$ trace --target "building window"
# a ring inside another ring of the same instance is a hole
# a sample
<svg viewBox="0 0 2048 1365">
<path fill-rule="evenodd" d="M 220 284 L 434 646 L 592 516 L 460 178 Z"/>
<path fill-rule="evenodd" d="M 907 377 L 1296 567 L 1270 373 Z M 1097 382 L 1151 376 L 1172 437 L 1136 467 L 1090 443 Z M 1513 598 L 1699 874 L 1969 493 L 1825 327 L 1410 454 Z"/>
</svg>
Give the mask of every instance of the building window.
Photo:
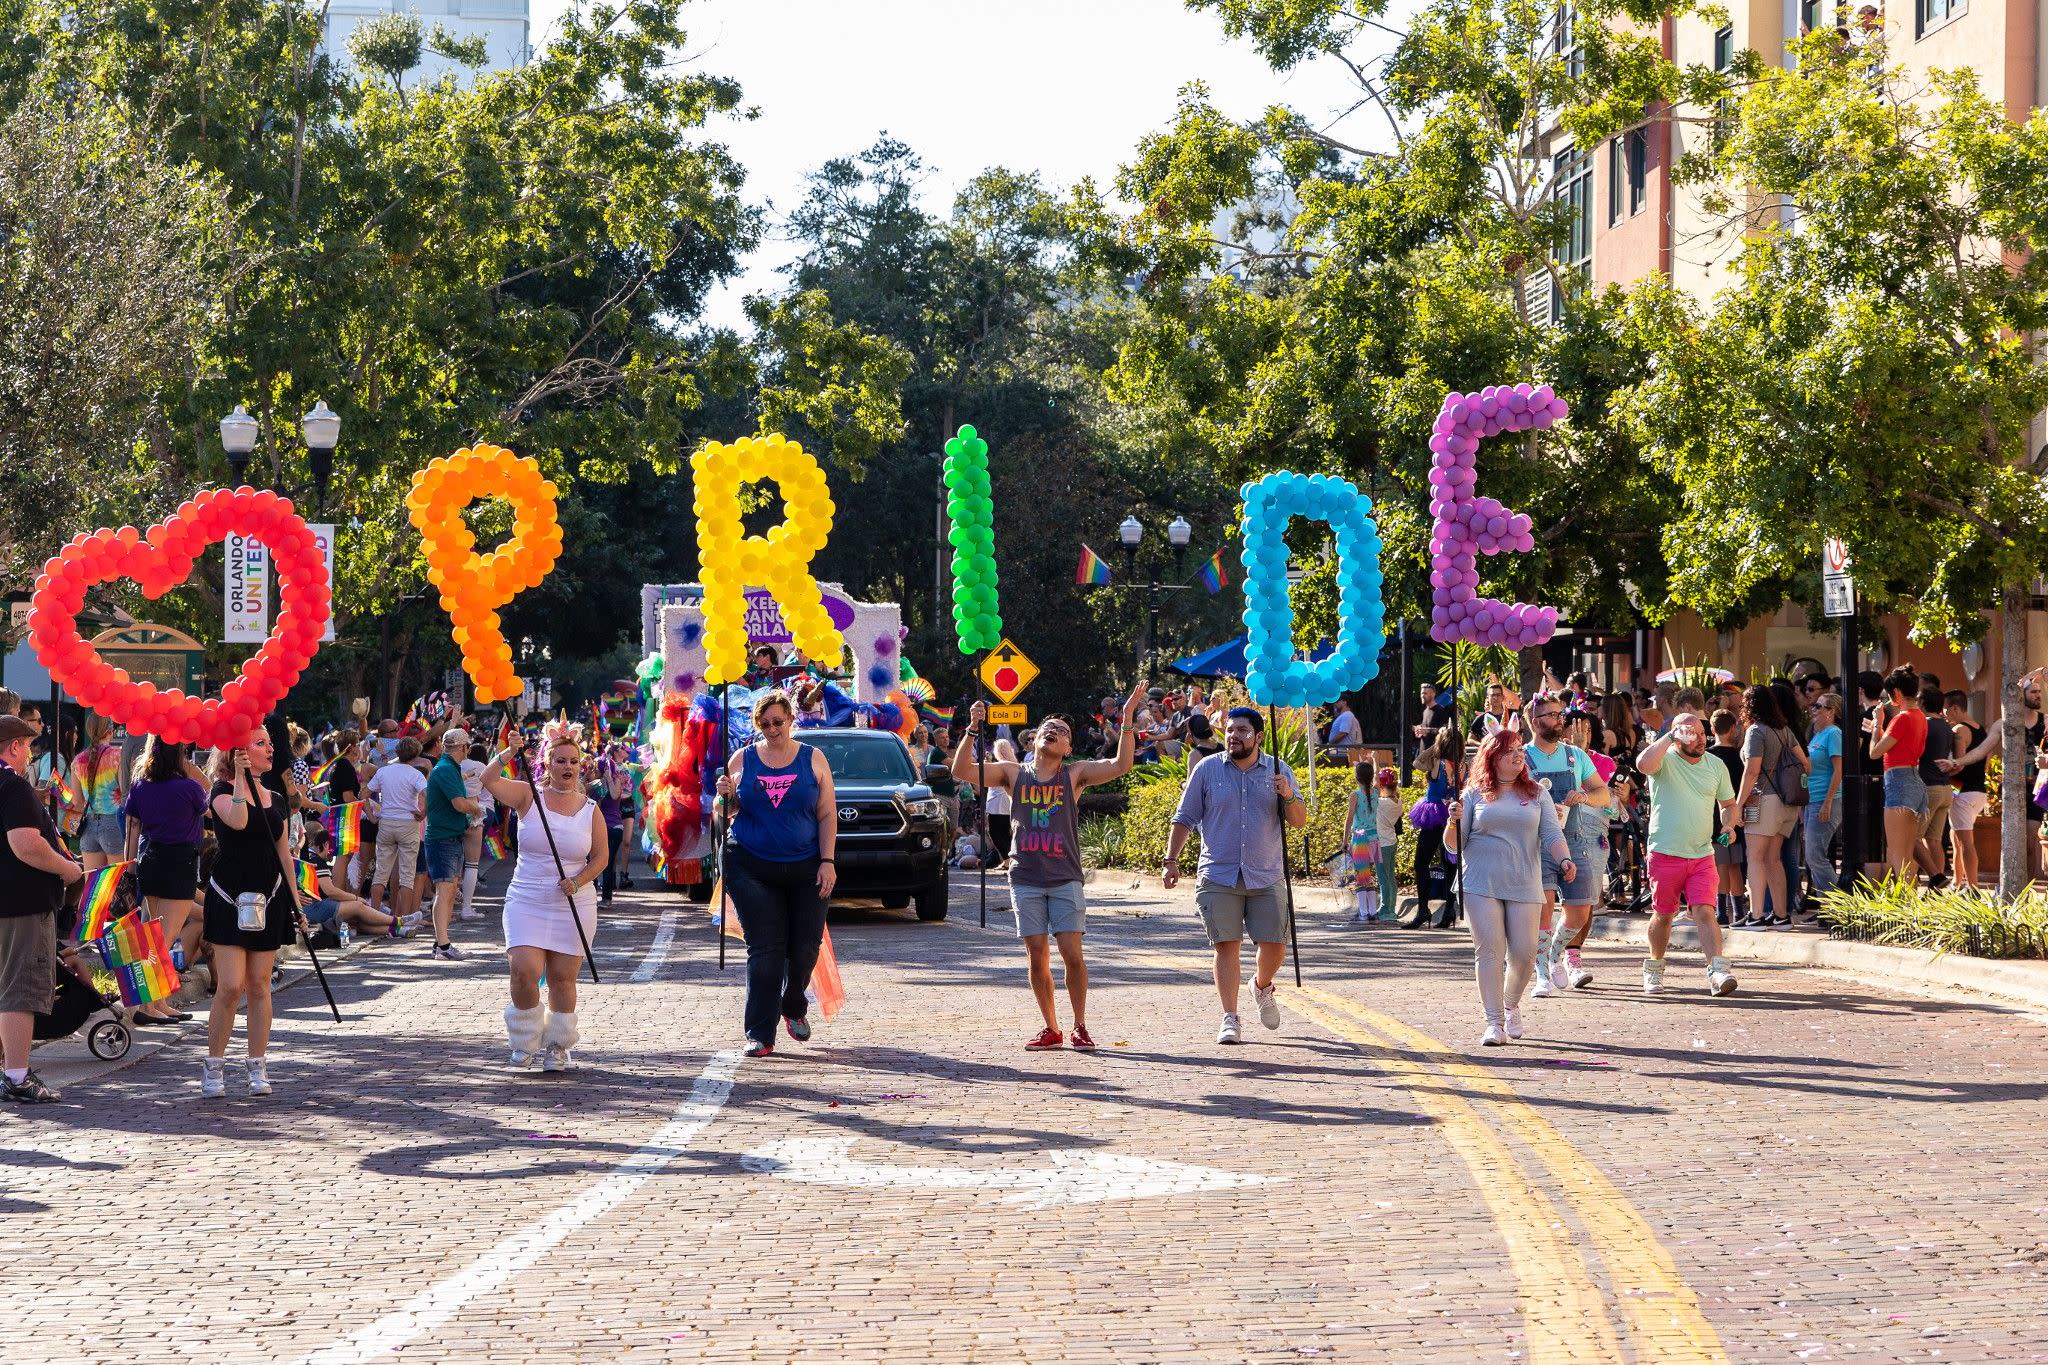
<svg viewBox="0 0 2048 1365">
<path fill-rule="evenodd" d="M 1575 80 L 1584 74 L 1584 53 L 1576 38 L 1576 7 L 1568 3 L 1559 6 L 1554 13 L 1553 51 L 1564 61 L 1567 75 Z"/>
<path fill-rule="evenodd" d="M 1626 166 L 1628 185 L 1628 211 L 1631 216 L 1641 213 L 1647 203 L 1647 129 L 1640 127 L 1631 131 L 1626 138 Z"/>
<path fill-rule="evenodd" d="M 1945 25 L 1967 11 L 1967 0 L 1916 0 L 1916 37 L 1922 36 Z"/>
<path fill-rule="evenodd" d="M 1553 196 L 1569 205 L 1569 227 L 1565 244 L 1557 259 L 1561 277 L 1581 281 L 1589 275 L 1592 255 L 1592 170 L 1589 158 L 1574 149 L 1556 154 L 1554 161 Z M 1563 314 L 1563 294 L 1557 282 L 1553 282 L 1551 308 L 1552 321 Z"/>
<path fill-rule="evenodd" d="M 1823 0 L 1800 0 L 1799 8 L 1800 22 L 1801 35 L 1817 31 L 1823 24 Z"/>
<path fill-rule="evenodd" d="M 1623 216 L 1624 195 L 1623 191 L 1624 175 L 1623 136 L 1608 140 L 1607 177 L 1609 189 L 1608 218 L 1610 228 L 1619 223 Z"/>
<path fill-rule="evenodd" d="M 1714 34 L 1713 47 L 1713 64 L 1715 72 L 1725 72 L 1732 66 L 1733 50 L 1733 31 L 1731 25 L 1722 27 Z"/>
</svg>

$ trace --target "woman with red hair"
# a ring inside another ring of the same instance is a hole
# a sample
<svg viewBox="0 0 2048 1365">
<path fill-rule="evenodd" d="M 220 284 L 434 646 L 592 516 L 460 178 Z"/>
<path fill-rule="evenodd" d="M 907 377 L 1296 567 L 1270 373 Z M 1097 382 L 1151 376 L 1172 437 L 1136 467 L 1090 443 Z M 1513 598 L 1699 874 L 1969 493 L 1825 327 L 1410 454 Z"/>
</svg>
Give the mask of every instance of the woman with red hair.
<svg viewBox="0 0 2048 1365">
<path fill-rule="evenodd" d="M 1575 881 L 1578 874 L 1546 789 L 1530 776 L 1520 735 L 1504 727 L 1482 741 L 1462 798 L 1450 804 L 1446 846 L 1463 862 L 1463 904 L 1475 945 L 1475 972 L 1486 1020 L 1482 1046 L 1498 1046 L 1523 1035 L 1519 1004 L 1533 974 L 1539 921 L 1544 906 L 1543 859 L 1546 852 L 1557 862 L 1563 883 Z"/>
</svg>

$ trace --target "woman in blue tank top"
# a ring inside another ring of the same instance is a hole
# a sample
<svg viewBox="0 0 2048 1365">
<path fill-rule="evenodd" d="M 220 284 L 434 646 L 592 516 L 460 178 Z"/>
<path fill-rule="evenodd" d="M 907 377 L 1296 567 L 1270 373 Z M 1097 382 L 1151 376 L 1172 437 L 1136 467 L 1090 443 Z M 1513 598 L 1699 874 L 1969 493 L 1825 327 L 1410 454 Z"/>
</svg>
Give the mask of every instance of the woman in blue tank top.
<svg viewBox="0 0 2048 1365">
<path fill-rule="evenodd" d="M 786 694 L 777 689 L 758 696 L 752 716 L 761 739 L 733 756 L 718 783 L 719 798 L 733 817 L 725 854 L 725 888 L 736 909 L 748 948 L 748 982 L 744 1021 L 749 1058 L 772 1054 L 778 1014 L 795 1041 L 808 1041 L 807 988 L 821 948 L 826 911 L 836 879 L 834 856 L 838 821 L 831 772 L 822 753 L 795 740 L 793 708 Z"/>
</svg>

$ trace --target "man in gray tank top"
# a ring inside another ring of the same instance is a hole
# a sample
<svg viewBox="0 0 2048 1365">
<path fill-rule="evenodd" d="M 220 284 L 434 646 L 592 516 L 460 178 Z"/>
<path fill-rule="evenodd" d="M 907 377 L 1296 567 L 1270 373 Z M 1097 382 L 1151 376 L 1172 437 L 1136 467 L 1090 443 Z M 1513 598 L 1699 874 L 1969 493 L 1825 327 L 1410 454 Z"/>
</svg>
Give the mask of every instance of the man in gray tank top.
<svg viewBox="0 0 2048 1365">
<path fill-rule="evenodd" d="M 1025 1045 L 1028 1050 L 1056 1049 L 1067 1042 L 1058 1025 L 1050 952 L 1055 940 L 1062 957 L 1073 1018 L 1071 1046 L 1084 1050 L 1096 1046 L 1086 1027 L 1087 976 L 1082 951 L 1086 912 L 1078 840 L 1078 796 L 1086 787 L 1116 780 L 1132 767 L 1135 737 L 1131 722 L 1146 693 L 1141 680 L 1124 703 L 1117 752 L 1113 758 L 1068 764 L 1074 738 L 1070 723 L 1062 717 L 1047 718 L 1036 729 L 1031 759 L 1023 762 L 984 760 L 979 766 L 981 778 L 989 789 L 1006 789 L 1012 794 L 1014 842 L 1010 873 L 1012 905 L 1019 935 L 1026 946 L 1030 983 L 1044 1022 L 1042 1030 Z M 953 777 L 966 784 L 977 780 L 976 744 L 985 731 L 986 703 L 976 702 L 971 711 L 971 726 L 950 760 Z"/>
</svg>

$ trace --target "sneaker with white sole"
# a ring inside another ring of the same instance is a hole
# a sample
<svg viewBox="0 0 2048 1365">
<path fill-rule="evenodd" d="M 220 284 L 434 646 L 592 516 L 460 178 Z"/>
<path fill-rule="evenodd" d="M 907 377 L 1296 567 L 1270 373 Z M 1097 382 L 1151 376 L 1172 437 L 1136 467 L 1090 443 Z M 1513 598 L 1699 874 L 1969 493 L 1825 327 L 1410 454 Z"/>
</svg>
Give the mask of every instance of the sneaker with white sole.
<svg viewBox="0 0 2048 1365">
<path fill-rule="evenodd" d="M 1277 1000 L 1277 993 L 1275 985 L 1269 984 L 1262 987 L 1254 983 L 1253 994 L 1262 1025 L 1268 1029 L 1277 1029 L 1281 1023 L 1281 1015 Z"/>
<path fill-rule="evenodd" d="M 253 1096 L 262 1096 L 271 1094 L 274 1088 L 267 1075 L 266 1059 L 259 1057 L 248 1058 L 248 1093 Z"/>
<path fill-rule="evenodd" d="M 461 960 L 467 956 L 457 945 L 451 942 L 434 945 L 431 951 L 431 957 L 436 960 L 449 961 Z"/>
<path fill-rule="evenodd" d="M 1535 973 L 1530 993 L 1535 999 L 1549 998 L 1554 992 L 1550 975 L 1546 970 L 1541 970 L 1541 964 Z"/>
<path fill-rule="evenodd" d="M 1234 1013 L 1227 1013 L 1222 1016 L 1216 1039 L 1218 1044 L 1237 1044 L 1241 1042 L 1239 1016 Z"/>
<path fill-rule="evenodd" d="M 225 1093 L 224 1058 L 216 1057 L 206 1057 L 202 1064 L 202 1098 L 221 1098 Z"/>
<path fill-rule="evenodd" d="M 1521 1013 L 1520 1008 L 1509 1008 L 1504 1011 L 1504 1031 L 1509 1039 L 1520 1040 L 1524 1035 Z"/>
<path fill-rule="evenodd" d="M 1568 956 L 1568 976 L 1570 988 L 1583 989 L 1590 985 L 1594 979 L 1593 974 L 1583 966 L 1577 949 L 1572 949 Z"/>
<path fill-rule="evenodd" d="M 1569 965 L 1562 956 L 1552 958 L 1549 967 L 1549 974 L 1554 990 L 1560 993 L 1569 991 L 1572 985 Z"/>
<path fill-rule="evenodd" d="M 1509 1039 L 1501 1024 L 1488 1023 L 1482 1035 L 1481 1045 L 1485 1047 L 1493 1047 L 1504 1046 Z"/>
<path fill-rule="evenodd" d="M 1664 974 L 1665 964 L 1662 959 L 1645 958 L 1643 962 L 1642 971 L 1643 993 L 1649 995 L 1661 993 L 1664 987 Z"/>
<path fill-rule="evenodd" d="M 570 1049 L 556 1043 L 550 1043 L 544 1049 L 541 1061 L 541 1070 L 545 1072 L 559 1072 L 574 1069 Z"/>
<path fill-rule="evenodd" d="M 1717 958 L 1710 963 L 1707 973 L 1707 982 L 1710 993 L 1716 996 L 1726 996 L 1734 993 L 1737 988 L 1736 978 L 1728 969 L 1725 959 Z"/>
<path fill-rule="evenodd" d="M 509 1053 L 506 1065 L 511 1069 L 520 1070 L 530 1069 L 534 1061 L 536 1055 L 530 1051 L 515 1049 Z"/>
</svg>

